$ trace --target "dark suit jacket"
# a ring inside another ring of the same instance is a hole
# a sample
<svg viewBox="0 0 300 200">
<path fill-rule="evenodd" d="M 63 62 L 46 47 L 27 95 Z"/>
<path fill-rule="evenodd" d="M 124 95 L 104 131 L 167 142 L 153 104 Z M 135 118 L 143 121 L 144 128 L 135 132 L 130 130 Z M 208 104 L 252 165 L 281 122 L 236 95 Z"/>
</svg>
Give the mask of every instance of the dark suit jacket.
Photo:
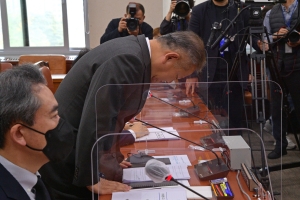
<svg viewBox="0 0 300 200">
<path fill-rule="evenodd" d="M 217 21 L 217 17 L 215 17 L 221 13 L 216 13 L 215 6 L 211 0 L 195 5 L 192 10 L 192 14 L 189 23 L 189 29 L 199 35 L 203 40 L 206 45 L 210 36 L 212 24 Z M 210 59 L 206 68 L 204 68 L 201 74 L 201 81 L 206 81 L 210 82 L 213 81 L 216 69 L 217 63 L 217 59 Z M 241 14 L 237 21 L 235 26 L 229 30 L 228 35 L 233 36 L 239 31 L 248 26 L 249 14 L 248 10 L 244 10 Z M 245 51 L 242 54 L 242 61 L 241 66 L 238 66 L 237 74 L 240 75 L 242 71 L 242 77 L 238 76 L 239 81 L 247 81 L 249 72 L 247 64 L 247 57 Z M 242 36 L 235 38 L 234 42 L 229 45 L 229 51 L 232 64 L 239 49 L 239 44 L 242 38 Z M 228 12 L 227 10 L 228 19 L 231 20 L 237 15 L 237 4 L 233 2 L 233 5 L 228 6 Z M 212 49 L 206 47 L 208 57 L 219 57 L 218 45 L 216 48 Z M 257 40 L 254 36 L 253 47 L 257 50 Z M 212 42 L 213 44 L 217 37 L 215 37 Z M 222 26 L 224 26 L 225 20 Z M 228 1 L 231 3 L 233 1 Z M 227 28 L 225 26 L 223 29 Z"/>
<path fill-rule="evenodd" d="M 130 36 L 109 41 L 93 49 L 82 57 L 71 69 L 56 91 L 55 96 L 59 104 L 59 115 L 78 129 L 76 148 L 66 161 L 57 164 L 51 163 L 45 165 L 40 171 L 45 182 L 51 187 L 50 191 L 55 192 L 54 196 L 59 195 L 67 196 L 70 199 L 86 199 L 91 198 L 91 193 L 84 187 L 92 184 L 91 173 L 91 150 L 97 138 L 109 133 L 120 133 L 124 127 L 125 123 L 131 119 L 140 112 L 146 100 L 148 92 L 149 85 L 142 85 L 134 86 L 128 84 L 150 83 L 151 77 L 151 67 L 149 51 L 144 34 L 137 36 Z M 104 138 L 99 144 L 99 149 L 108 150 L 111 146 L 111 138 Z M 98 177 L 95 172 L 94 183 L 98 183 Z M 122 84 L 118 85 L 104 86 L 108 84 Z M 94 172 L 98 171 L 94 167 Z"/>
<path fill-rule="evenodd" d="M 121 18 L 119 18 L 111 20 L 106 29 L 104 34 L 103 35 L 100 39 L 100 44 L 112 39 L 122 37 L 129 36 L 129 34 L 127 30 L 124 30 L 124 31 L 120 33 L 118 30 L 119 22 Z M 153 39 L 153 29 L 150 25 L 145 22 L 144 22 L 140 25 L 140 30 L 142 35 L 143 34 L 150 39 Z"/>
<path fill-rule="evenodd" d="M 26 192 L 16 179 L 9 173 L 1 163 L 0 166 L 0 199 L 3 200 L 30 200 L 30 199 Z"/>
</svg>

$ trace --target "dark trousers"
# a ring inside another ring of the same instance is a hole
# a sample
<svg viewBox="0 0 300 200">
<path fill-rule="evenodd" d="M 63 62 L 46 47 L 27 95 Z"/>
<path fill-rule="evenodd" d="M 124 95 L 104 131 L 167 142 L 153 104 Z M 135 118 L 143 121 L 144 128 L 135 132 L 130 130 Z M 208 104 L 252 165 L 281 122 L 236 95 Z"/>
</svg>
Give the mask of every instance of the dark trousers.
<svg viewBox="0 0 300 200">
<path fill-rule="evenodd" d="M 282 106 L 282 102 L 281 99 L 282 95 L 280 91 L 280 87 L 276 84 L 272 82 L 271 82 L 270 86 L 271 92 L 271 101 L 272 121 L 273 135 L 276 141 L 275 151 L 276 150 L 281 151 L 281 148 L 285 149 L 287 145 L 286 135 L 288 124 L 289 123 L 287 118 L 288 116 L 288 111 L 287 111 L 281 107 L 286 106 L 288 105 L 284 103 Z M 295 111 L 297 118 L 298 124 L 300 124 L 300 70 L 296 71 L 294 71 L 287 76 L 283 77 L 282 78 L 284 86 L 286 89 L 287 93 L 290 93 L 293 102 L 295 107 Z M 282 119 L 282 124 L 281 122 Z"/>
</svg>

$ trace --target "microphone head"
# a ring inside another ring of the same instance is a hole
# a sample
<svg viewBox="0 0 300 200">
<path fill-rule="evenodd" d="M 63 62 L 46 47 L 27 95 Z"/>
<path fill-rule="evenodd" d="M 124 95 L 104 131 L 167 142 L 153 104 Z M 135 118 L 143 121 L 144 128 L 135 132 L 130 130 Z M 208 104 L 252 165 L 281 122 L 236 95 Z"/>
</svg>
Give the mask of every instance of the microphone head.
<svg viewBox="0 0 300 200">
<path fill-rule="evenodd" d="M 146 163 L 145 168 L 145 172 L 148 177 L 155 183 L 160 183 L 164 181 L 165 181 L 166 177 L 170 175 L 170 172 L 168 167 L 162 162 L 155 159 L 151 159 Z"/>
</svg>

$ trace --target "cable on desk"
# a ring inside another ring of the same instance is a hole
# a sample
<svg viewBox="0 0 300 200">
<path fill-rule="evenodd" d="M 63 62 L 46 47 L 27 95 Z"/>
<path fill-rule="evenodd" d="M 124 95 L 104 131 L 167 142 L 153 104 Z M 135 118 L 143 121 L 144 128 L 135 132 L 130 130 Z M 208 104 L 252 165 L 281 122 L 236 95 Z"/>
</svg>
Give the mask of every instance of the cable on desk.
<svg viewBox="0 0 300 200">
<path fill-rule="evenodd" d="M 251 200 L 250 196 L 244 191 L 240 183 L 239 177 L 240 171 L 239 169 L 236 177 L 236 179 L 237 181 L 240 189 L 244 195 L 249 199 L 247 200 Z"/>
</svg>

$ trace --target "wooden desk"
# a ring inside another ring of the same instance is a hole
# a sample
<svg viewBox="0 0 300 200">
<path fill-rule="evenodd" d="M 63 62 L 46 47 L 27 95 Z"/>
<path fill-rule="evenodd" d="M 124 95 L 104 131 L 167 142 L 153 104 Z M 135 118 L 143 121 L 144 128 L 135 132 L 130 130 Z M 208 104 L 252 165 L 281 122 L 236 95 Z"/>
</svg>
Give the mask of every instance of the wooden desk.
<svg viewBox="0 0 300 200">
<path fill-rule="evenodd" d="M 176 117 L 177 109 L 154 98 L 147 99 L 147 101 L 141 113 L 138 117 L 144 121 L 160 127 L 172 126 L 176 129 L 181 137 L 186 138 L 196 143 L 199 143 L 201 137 L 211 134 L 210 124 L 194 124 L 194 121 L 200 120 L 195 117 Z M 138 150 L 150 149 L 155 150 L 155 154 L 150 154 L 151 156 L 172 155 L 187 155 L 192 165 L 187 168 L 191 177 L 189 181 L 191 186 L 208 186 L 210 181 L 200 181 L 194 170 L 194 165 L 198 163 L 199 159 L 206 160 L 215 159 L 215 155 L 209 151 L 198 151 L 187 148 L 191 143 L 181 139 L 180 140 L 160 141 L 138 142 L 128 146 L 120 148 L 124 156 L 128 153 L 137 153 Z M 236 180 L 237 171 L 230 171 L 227 177 L 229 183 L 233 191 L 235 200 L 241 200 L 246 199 L 240 190 Z M 204 104 L 198 104 L 199 98 L 194 97 L 190 99 L 198 105 L 199 105 L 201 111 L 199 117 L 204 118 L 215 119 L 212 115 Z M 240 181 L 244 190 L 252 197 L 252 193 L 248 191 L 245 181 L 240 177 Z M 98 198 L 104 200 L 110 200 L 112 195 L 102 195 Z M 165 95 L 166 91 L 156 92 L 157 97 L 162 97 Z M 182 108 L 192 106 L 190 105 L 182 106 L 178 105 Z"/>
</svg>

